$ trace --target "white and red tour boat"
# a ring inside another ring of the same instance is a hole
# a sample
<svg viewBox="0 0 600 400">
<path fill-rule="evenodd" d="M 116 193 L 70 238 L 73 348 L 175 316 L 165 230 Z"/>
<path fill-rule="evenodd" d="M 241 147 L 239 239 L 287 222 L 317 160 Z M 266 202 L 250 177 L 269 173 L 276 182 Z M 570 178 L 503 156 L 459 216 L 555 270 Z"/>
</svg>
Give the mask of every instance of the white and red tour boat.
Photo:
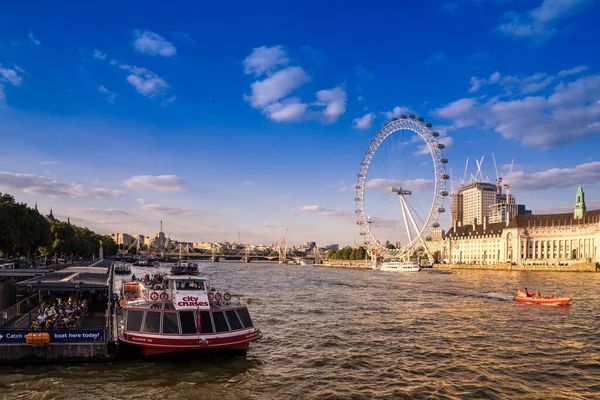
<svg viewBox="0 0 600 400">
<path fill-rule="evenodd" d="M 239 295 L 233 301 L 230 293 L 217 291 L 211 287 L 208 279 L 198 276 L 198 266 L 182 261 L 172 269 L 170 274 L 161 279 L 127 282 L 122 283 L 121 294 L 122 315 L 119 328 L 119 339 L 122 344 L 138 347 L 144 356 L 194 350 L 206 350 L 210 349 L 233 350 L 244 353 L 248 350 L 250 342 L 259 339 L 262 335 L 260 330 L 254 327 L 246 304 L 242 304 Z M 247 299 L 247 304 L 251 304 L 251 299 Z"/>
</svg>

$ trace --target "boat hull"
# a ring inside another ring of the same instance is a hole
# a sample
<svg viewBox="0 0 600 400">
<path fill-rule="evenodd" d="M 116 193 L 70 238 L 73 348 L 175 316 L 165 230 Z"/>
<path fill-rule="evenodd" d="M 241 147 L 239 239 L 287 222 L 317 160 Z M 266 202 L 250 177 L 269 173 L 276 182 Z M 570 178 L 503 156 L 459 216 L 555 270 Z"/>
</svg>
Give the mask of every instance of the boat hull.
<svg viewBox="0 0 600 400">
<path fill-rule="evenodd" d="M 571 298 L 554 298 L 550 299 L 540 298 L 536 298 L 520 296 L 516 296 L 513 300 L 524 303 L 528 303 L 544 305 L 554 305 L 565 306 L 570 302 Z"/>
<path fill-rule="evenodd" d="M 230 332 L 225 335 L 204 334 L 194 335 L 176 335 L 146 334 L 142 332 L 126 332 L 119 338 L 121 343 L 138 348 L 142 355 L 146 356 L 191 351 L 216 350 L 232 350 L 244 352 L 248 350 L 250 342 L 260 339 L 262 335 L 259 329 L 254 328 L 249 330 L 247 329 L 237 332 Z"/>
</svg>

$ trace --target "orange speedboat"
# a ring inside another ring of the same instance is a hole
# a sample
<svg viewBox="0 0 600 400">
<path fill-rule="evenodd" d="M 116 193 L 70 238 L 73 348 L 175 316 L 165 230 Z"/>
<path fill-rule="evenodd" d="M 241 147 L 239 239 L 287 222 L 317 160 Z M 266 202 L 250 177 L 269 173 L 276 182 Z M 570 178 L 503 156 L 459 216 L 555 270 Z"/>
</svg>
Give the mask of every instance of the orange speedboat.
<svg viewBox="0 0 600 400">
<path fill-rule="evenodd" d="M 564 306 L 570 302 L 571 298 L 562 297 L 558 297 L 554 294 L 547 296 L 541 296 L 539 292 L 529 292 L 527 288 L 523 292 L 520 287 L 518 290 L 517 295 L 514 299 L 519 302 L 532 303 L 536 304 L 549 305 L 560 305 Z"/>
</svg>

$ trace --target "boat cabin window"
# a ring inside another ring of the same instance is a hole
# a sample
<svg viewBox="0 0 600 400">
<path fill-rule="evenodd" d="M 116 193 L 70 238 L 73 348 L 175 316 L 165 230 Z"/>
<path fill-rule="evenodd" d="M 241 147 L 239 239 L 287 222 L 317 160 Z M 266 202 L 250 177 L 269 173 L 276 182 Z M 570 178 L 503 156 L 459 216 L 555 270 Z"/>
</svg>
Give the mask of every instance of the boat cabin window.
<svg viewBox="0 0 600 400">
<path fill-rule="evenodd" d="M 160 331 L 160 325 L 161 313 L 154 311 L 147 311 L 142 331 L 144 332 L 159 333 Z"/>
<path fill-rule="evenodd" d="M 236 311 L 245 328 L 253 327 L 253 325 L 247 308 L 243 307 L 245 308 L 242 308 L 236 309 Z"/>
<path fill-rule="evenodd" d="M 226 321 L 224 313 L 221 311 L 213 311 L 212 314 L 215 327 L 216 331 L 219 332 L 224 332 L 229 331 L 229 328 Z"/>
<path fill-rule="evenodd" d="M 167 310 L 175 310 L 175 307 L 173 303 L 171 302 L 168 302 L 164 303 L 164 309 Z"/>
<path fill-rule="evenodd" d="M 181 322 L 182 334 L 192 334 L 197 333 L 195 317 L 193 311 L 183 311 L 179 313 Z"/>
<path fill-rule="evenodd" d="M 188 280 L 177 280 L 176 283 L 176 289 L 181 290 L 205 290 L 204 281 L 202 280 L 198 280 L 190 279 Z"/>
<path fill-rule="evenodd" d="M 162 333 L 167 334 L 180 334 L 178 319 L 178 313 L 174 312 L 163 312 L 163 322 Z"/>
<path fill-rule="evenodd" d="M 128 310 L 127 313 L 127 319 L 126 330 L 131 331 L 140 331 L 143 317 L 144 313 L 143 311 L 133 310 Z"/>
<path fill-rule="evenodd" d="M 235 311 L 236 310 L 226 310 L 225 313 L 227 317 L 230 326 L 232 330 L 235 330 L 242 329 L 242 325 Z"/>
<path fill-rule="evenodd" d="M 211 318 L 210 313 L 209 311 L 201 311 L 199 312 L 200 316 L 200 323 L 201 327 L 200 332 L 203 333 L 214 333 L 214 331 Z"/>
</svg>

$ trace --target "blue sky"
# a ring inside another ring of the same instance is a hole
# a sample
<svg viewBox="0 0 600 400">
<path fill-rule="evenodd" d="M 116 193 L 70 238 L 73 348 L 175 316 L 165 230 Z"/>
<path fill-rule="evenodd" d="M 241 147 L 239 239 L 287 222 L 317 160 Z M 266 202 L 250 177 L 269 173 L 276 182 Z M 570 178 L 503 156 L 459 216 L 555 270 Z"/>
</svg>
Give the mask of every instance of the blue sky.
<svg viewBox="0 0 600 400">
<path fill-rule="evenodd" d="M 82 2 L 39 2 L 35 7 L 5 3 L 0 19 L 0 190 L 46 212 L 51 206 L 60 217 L 102 232 L 154 233 L 163 219 L 165 231 L 177 240 L 237 241 L 239 231 L 243 242 L 270 244 L 288 228 L 288 243 L 297 244 L 313 239 L 322 245 L 331 243 L 350 244 L 361 241 L 354 219 L 354 185 L 362 156 L 376 130 L 389 116 L 410 111 L 427 118 L 441 134 L 456 190 L 468 157 L 472 167 L 484 155 L 483 174 L 495 180 L 492 152 L 518 200 L 537 212 L 566 211 L 573 205 L 577 184 L 584 184 L 589 208 L 600 208 L 600 163 L 598 156 L 600 125 L 599 25 L 600 9 L 596 1 L 504 0 L 423 1 L 395 5 L 389 2 L 207 2 L 103 2 L 101 6 Z M 419 142 L 403 149 L 402 169 L 385 176 L 398 161 L 381 155 L 371 177 L 423 182 L 433 179 L 425 155 L 419 155 Z M 426 183 L 414 187 L 419 204 L 426 209 L 432 193 Z M 373 203 L 369 213 L 384 220 L 385 206 Z M 510 176 L 505 166 L 515 159 Z"/>
</svg>

